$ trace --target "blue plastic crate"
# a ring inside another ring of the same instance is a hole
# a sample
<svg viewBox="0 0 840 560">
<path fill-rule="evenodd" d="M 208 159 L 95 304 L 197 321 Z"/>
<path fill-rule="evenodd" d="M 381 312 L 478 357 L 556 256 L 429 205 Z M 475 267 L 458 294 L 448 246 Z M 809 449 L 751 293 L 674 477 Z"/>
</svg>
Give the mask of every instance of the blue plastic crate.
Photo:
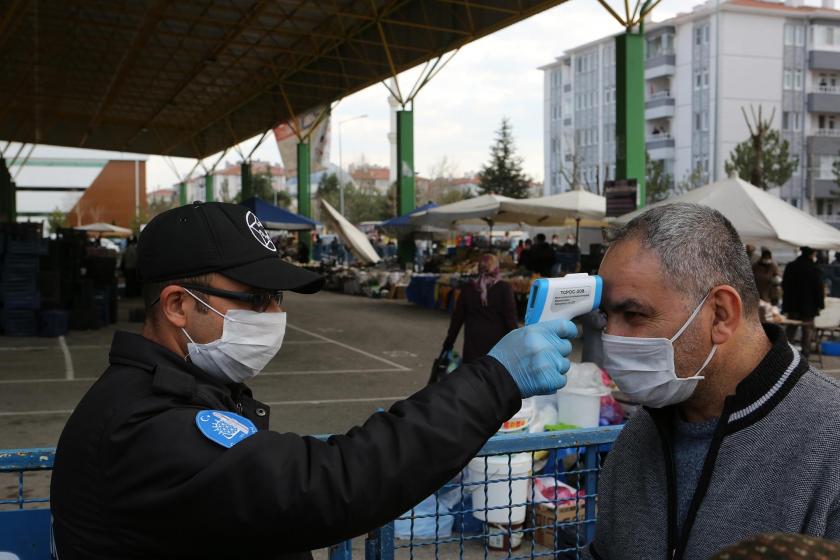
<svg viewBox="0 0 840 560">
<path fill-rule="evenodd" d="M 823 341 L 821 344 L 821 354 L 828 356 L 840 356 L 840 341 Z"/>
<path fill-rule="evenodd" d="M 41 239 L 37 240 L 8 240 L 6 247 L 6 253 L 14 255 L 31 255 L 38 256 L 48 254 L 48 247 L 46 240 Z"/>
<path fill-rule="evenodd" d="M 3 293 L 3 304 L 6 309 L 13 310 L 37 310 L 41 308 L 41 299 L 40 294 L 36 291 L 31 291 L 26 293 L 14 292 L 10 293 L 6 292 Z"/>
<path fill-rule="evenodd" d="M 38 316 L 36 311 L 32 310 L 20 310 L 4 309 L 2 316 L 3 318 L 3 330 L 7 336 L 36 336 L 38 332 Z"/>
<path fill-rule="evenodd" d="M 67 334 L 69 327 L 69 312 L 65 310 L 45 310 L 40 312 L 39 317 L 39 336 L 48 337 L 55 337 Z"/>
</svg>

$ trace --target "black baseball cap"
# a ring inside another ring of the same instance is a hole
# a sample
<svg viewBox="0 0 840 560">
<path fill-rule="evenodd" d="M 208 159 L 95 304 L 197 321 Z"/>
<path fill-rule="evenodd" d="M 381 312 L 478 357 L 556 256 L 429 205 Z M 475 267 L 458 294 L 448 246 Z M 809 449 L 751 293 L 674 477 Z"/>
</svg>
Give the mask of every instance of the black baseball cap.
<svg viewBox="0 0 840 560">
<path fill-rule="evenodd" d="M 280 259 L 276 247 L 258 218 L 246 207 L 230 203 L 214 202 L 197 202 L 160 213 L 141 232 L 138 243 L 138 269 L 143 283 L 159 282 L 216 272 L 252 287 L 269 290 L 286 290 L 301 293 L 315 293 L 322 288 L 324 280 L 321 276 Z"/>
</svg>

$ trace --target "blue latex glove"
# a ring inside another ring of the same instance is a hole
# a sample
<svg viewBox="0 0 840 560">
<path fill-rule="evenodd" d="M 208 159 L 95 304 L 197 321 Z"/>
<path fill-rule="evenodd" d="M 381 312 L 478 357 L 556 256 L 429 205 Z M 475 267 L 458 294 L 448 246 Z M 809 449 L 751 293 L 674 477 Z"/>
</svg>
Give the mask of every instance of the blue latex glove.
<svg viewBox="0 0 840 560">
<path fill-rule="evenodd" d="M 572 346 L 568 339 L 577 336 L 577 328 L 571 321 L 558 319 L 524 327 L 510 332 L 497 343 L 488 354 L 497 360 L 507 369 L 520 391 L 522 398 L 552 393 L 564 387 L 566 380 L 565 375 L 571 365 L 567 357 L 571 352 Z"/>
</svg>

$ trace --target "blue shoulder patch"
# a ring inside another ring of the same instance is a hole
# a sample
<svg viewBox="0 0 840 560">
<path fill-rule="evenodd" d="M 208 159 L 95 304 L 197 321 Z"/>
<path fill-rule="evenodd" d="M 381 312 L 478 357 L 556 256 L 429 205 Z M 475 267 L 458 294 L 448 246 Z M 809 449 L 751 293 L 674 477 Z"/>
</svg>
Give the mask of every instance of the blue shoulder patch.
<svg viewBox="0 0 840 560">
<path fill-rule="evenodd" d="M 230 448 L 258 431 L 254 423 L 244 417 L 228 411 L 210 410 L 202 410 L 196 414 L 196 424 L 201 433 L 210 440 L 226 448 Z"/>
</svg>

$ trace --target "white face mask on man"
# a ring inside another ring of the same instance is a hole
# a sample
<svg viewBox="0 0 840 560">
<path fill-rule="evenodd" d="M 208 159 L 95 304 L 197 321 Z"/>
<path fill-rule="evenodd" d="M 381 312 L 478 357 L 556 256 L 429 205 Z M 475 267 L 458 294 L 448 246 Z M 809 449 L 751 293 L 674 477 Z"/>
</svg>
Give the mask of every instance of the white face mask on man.
<svg viewBox="0 0 840 560">
<path fill-rule="evenodd" d="M 683 402 L 691 396 L 700 380 L 705 378 L 700 374 L 711 361 L 717 351 L 717 345 L 713 345 L 712 349 L 701 367 L 692 377 L 680 378 L 676 375 L 673 342 L 681 336 L 699 313 L 708 298 L 707 294 L 675 335 L 671 339 L 659 338 L 629 337 L 603 334 L 604 368 L 622 392 L 634 402 L 655 408 L 659 408 Z"/>
<path fill-rule="evenodd" d="M 185 329 L 181 329 L 188 339 L 188 357 L 192 363 L 214 377 L 239 383 L 245 382 L 260 373 L 281 348 L 286 328 L 286 312 L 258 312 L 250 310 L 232 309 L 223 314 L 184 288 L 194 299 L 224 319 L 222 337 L 207 344 L 196 343 Z"/>
</svg>

